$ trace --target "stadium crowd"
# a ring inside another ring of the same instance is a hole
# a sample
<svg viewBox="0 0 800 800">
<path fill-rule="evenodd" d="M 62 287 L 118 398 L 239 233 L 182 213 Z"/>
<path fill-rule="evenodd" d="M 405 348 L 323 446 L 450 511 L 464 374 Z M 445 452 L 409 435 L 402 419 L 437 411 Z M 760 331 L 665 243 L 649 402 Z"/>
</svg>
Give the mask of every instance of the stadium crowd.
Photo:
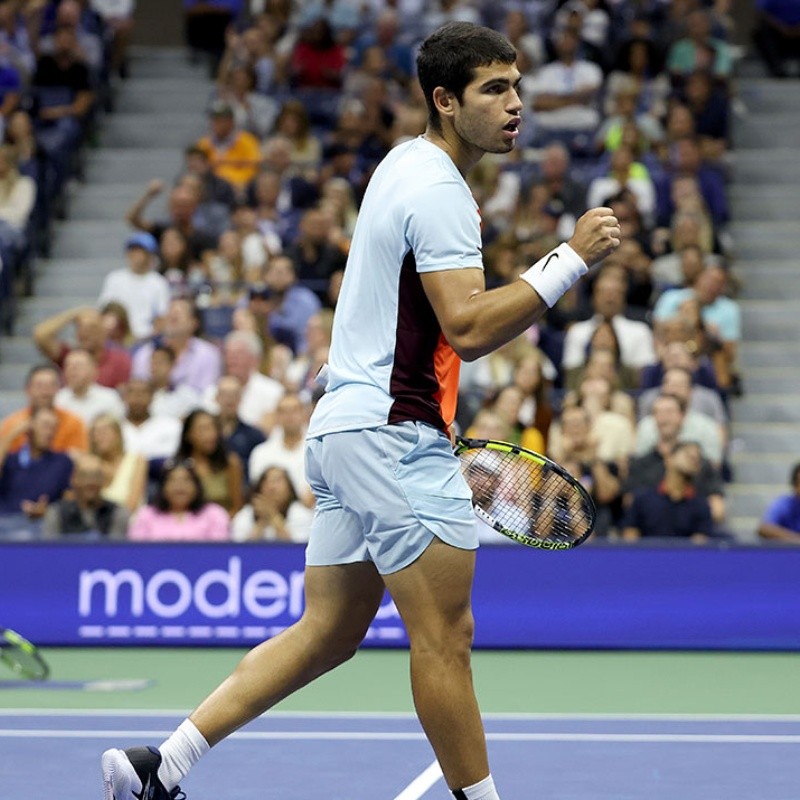
<svg viewBox="0 0 800 800">
<path fill-rule="evenodd" d="M 124 265 L 106 276 L 94 307 L 69 309 L 38 324 L 33 335 L 45 361 L 31 369 L 25 387 L 28 404 L 0 423 L 0 536 L 64 537 L 91 531 L 102 538 L 305 541 L 314 504 L 303 470 L 304 431 L 319 390 L 314 377 L 326 360 L 336 303 L 361 199 L 372 170 L 393 145 L 423 132 L 428 113 L 414 73 L 415 48 L 426 35 L 452 19 L 487 24 L 505 33 L 518 50 L 524 125 L 516 151 L 502 158 L 487 156 L 468 178 L 481 209 L 487 286 L 506 283 L 571 234 L 576 220 L 589 206 L 610 205 L 623 227 L 623 244 L 529 331 L 495 353 L 463 366 L 457 427 L 466 435 L 512 441 L 548 454 L 582 479 L 600 511 L 596 536 L 630 541 L 651 537 L 680 537 L 699 543 L 725 537 L 731 397 L 742 389 L 736 352 L 742 329 L 732 276 L 727 195 L 731 107 L 736 93 L 729 4 L 726 0 L 490 0 L 336 0 L 184 1 L 189 57 L 208 61 L 214 81 L 206 104 L 207 124 L 187 146 L 176 176 L 154 175 L 129 211 Z M 0 2 L 0 44 L 6 88 L 1 110 L 7 144 L 0 152 L 0 193 L 37 200 L 13 184 L 29 175 L 56 204 L 109 71 L 126 71 L 127 27 L 109 17 L 97 32 L 101 2 L 4 2 Z M 21 201 L 0 200 L 0 248 L 17 247 L 5 208 Z M 67 73 L 73 100 L 52 106 L 48 89 Z M 42 26 L 38 47 L 23 34 L 34 7 Z M 166 192 L 167 216 L 152 216 L 148 205 Z M 39 102 L 27 110 L 20 105 L 23 81 Z"/>
</svg>

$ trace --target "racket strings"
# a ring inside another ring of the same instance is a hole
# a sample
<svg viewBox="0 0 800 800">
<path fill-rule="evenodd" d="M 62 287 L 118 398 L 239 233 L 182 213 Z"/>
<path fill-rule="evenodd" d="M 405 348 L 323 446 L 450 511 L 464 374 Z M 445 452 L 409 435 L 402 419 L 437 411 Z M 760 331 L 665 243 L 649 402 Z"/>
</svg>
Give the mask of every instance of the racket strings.
<svg viewBox="0 0 800 800">
<path fill-rule="evenodd" d="M 462 471 L 473 493 L 473 503 L 504 528 L 527 537 L 562 542 L 568 542 L 581 538 L 591 524 L 591 511 L 584 497 L 571 482 L 549 466 L 511 452 L 507 453 L 485 449 L 476 449 L 462 452 Z"/>
</svg>

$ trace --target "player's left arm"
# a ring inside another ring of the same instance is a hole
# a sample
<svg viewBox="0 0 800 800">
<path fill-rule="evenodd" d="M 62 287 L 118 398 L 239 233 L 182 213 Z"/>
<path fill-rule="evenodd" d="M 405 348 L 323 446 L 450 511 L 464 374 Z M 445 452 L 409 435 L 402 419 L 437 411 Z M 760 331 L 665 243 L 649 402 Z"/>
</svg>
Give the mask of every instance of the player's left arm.
<svg viewBox="0 0 800 800">
<path fill-rule="evenodd" d="M 486 291 L 482 269 L 474 268 L 420 272 L 423 286 L 445 336 L 461 359 L 472 361 L 500 347 L 530 327 L 548 308 L 553 306 L 564 292 L 587 271 L 587 267 L 602 259 L 618 246 L 620 233 L 618 222 L 609 208 L 597 208 L 589 211 L 579 219 L 573 236 L 568 244 L 560 245 L 535 264 L 514 283 Z"/>
</svg>

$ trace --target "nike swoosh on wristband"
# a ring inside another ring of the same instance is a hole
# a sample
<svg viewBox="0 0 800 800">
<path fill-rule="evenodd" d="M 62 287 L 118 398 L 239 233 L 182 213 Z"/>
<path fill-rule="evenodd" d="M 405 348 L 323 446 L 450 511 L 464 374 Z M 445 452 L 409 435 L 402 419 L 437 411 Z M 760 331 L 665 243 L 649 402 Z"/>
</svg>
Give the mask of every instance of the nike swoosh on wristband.
<svg viewBox="0 0 800 800">
<path fill-rule="evenodd" d="M 547 267 L 551 260 L 554 258 L 558 259 L 560 254 L 556 253 L 551 253 L 548 257 L 543 266 L 541 270 L 542 273 Z"/>
</svg>

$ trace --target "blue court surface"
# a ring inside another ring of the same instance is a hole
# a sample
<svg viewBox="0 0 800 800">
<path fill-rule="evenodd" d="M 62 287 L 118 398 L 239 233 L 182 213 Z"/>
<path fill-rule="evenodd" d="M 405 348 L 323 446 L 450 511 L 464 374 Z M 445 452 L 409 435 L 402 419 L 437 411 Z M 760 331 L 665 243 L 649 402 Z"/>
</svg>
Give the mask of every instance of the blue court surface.
<svg viewBox="0 0 800 800">
<path fill-rule="evenodd" d="M 485 721 L 493 772 L 503 800 L 796 800 L 800 797 L 800 717 L 571 715 L 487 715 Z M 190 800 L 310 800 L 413 800 L 451 797 L 418 723 L 411 715 L 272 713 L 257 720 L 213 750 L 182 784 Z M 106 747 L 160 743 L 185 715 L 163 712 L 41 711 L 0 710 L 0 797 L 42 800 L 53 798 L 100 798 L 99 755 Z"/>
</svg>

